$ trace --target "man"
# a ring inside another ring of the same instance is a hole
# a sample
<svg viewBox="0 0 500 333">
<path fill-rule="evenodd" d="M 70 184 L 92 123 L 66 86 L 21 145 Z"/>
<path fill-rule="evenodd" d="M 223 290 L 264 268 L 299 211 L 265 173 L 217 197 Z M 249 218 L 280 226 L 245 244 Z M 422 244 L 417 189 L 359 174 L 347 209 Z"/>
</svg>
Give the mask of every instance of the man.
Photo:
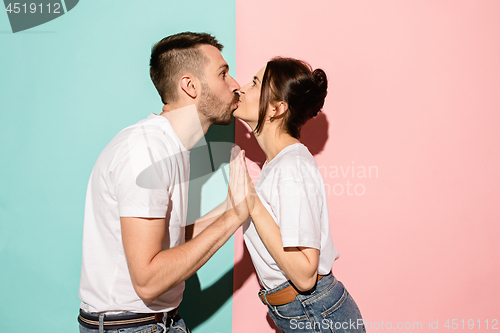
<svg viewBox="0 0 500 333">
<path fill-rule="evenodd" d="M 189 169 L 189 151 L 206 133 L 212 124 L 231 124 L 233 112 L 239 104 L 239 85 L 228 73 L 229 67 L 220 52 L 222 47 L 213 36 L 202 33 L 182 33 L 164 38 L 153 47 L 150 62 L 150 76 L 164 104 L 161 115 L 154 114 L 123 130 L 111 141 L 98 158 L 91 175 L 87 191 L 84 224 L 81 279 L 79 296 L 82 300 L 79 319 L 81 332 L 102 332 L 124 328 L 129 332 L 149 331 L 187 332 L 184 322 L 176 312 L 181 301 L 185 280 L 199 269 L 229 238 L 248 217 L 248 211 L 241 186 L 231 178 L 230 189 L 241 204 L 228 199 L 202 222 L 186 227 Z"/>
</svg>

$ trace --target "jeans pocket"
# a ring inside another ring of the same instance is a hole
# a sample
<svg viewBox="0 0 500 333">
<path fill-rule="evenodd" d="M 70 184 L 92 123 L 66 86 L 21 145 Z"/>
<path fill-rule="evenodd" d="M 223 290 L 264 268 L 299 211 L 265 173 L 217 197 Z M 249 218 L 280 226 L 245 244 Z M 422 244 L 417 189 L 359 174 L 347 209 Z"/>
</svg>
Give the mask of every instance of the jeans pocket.
<svg viewBox="0 0 500 333">
<path fill-rule="evenodd" d="M 276 316 L 283 319 L 289 320 L 293 319 L 298 320 L 306 319 L 307 316 L 303 307 L 299 300 L 295 299 L 295 300 L 289 303 L 282 305 L 276 306 L 272 306 L 271 309 Z"/>
<path fill-rule="evenodd" d="M 190 333 L 190 331 L 187 327 L 183 319 L 182 318 L 176 322 L 173 322 L 168 330 L 168 332 L 166 333 Z"/>
<path fill-rule="evenodd" d="M 323 320 L 328 322 L 328 325 L 331 331 L 337 333 L 364 333 L 365 331 L 364 323 L 359 310 L 356 304 L 346 289 L 339 300 L 329 308 L 322 313 Z"/>
<path fill-rule="evenodd" d="M 281 332 L 286 333 L 292 333 L 309 332 L 306 328 L 310 328 L 311 324 L 309 318 L 305 314 L 301 315 L 291 316 L 291 315 L 299 313 L 292 313 L 285 311 L 282 308 L 282 313 L 277 312 L 274 307 L 269 309 L 269 315 L 270 317 Z M 291 317 L 285 317 L 289 315 Z"/>
</svg>

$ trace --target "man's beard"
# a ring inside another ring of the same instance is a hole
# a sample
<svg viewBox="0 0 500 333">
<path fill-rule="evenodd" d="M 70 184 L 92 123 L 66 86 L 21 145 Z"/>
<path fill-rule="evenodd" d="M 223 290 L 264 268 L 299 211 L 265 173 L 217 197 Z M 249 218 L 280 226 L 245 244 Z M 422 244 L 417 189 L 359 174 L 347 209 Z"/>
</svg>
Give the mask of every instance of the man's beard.
<svg viewBox="0 0 500 333">
<path fill-rule="evenodd" d="M 200 103 L 198 107 L 199 111 L 209 119 L 213 124 L 222 125 L 228 125 L 232 123 L 233 115 L 232 117 L 233 106 L 239 99 L 239 95 L 235 93 L 235 95 L 233 99 L 230 103 L 226 104 L 217 96 L 214 94 L 206 83 L 202 82 L 202 88 L 201 99 Z"/>
</svg>

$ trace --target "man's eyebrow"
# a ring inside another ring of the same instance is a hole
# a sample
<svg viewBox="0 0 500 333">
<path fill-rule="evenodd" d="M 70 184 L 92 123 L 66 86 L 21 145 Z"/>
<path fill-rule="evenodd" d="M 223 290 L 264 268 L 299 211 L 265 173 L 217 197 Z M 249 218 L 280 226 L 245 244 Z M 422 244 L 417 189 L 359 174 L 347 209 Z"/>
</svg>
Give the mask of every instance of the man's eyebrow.
<svg viewBox="0 0 500 333">
<path fill-rule="evenodd" d="M 226 69 L 229 70 L 229 68 L 228 64 L 224 64 L 220 66 L 219 66 L 218 70 L 222 69 Z"/>
</svg>

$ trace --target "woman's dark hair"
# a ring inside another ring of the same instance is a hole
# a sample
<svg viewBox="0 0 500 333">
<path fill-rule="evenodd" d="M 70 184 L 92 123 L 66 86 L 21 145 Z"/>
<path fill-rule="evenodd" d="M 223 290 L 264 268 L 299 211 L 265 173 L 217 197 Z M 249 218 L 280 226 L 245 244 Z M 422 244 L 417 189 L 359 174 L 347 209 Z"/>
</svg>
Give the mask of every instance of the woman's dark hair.
<svg viewBox="0 0 500 333">
<path fill-rule="evenodd" d="M 311 66 L 307 63 L 303 61 L 291 58 L 275 57 L 268 62 L 263 76 L 259 106 L 259 117 L 255 132 L 260 133 L 264 124 L 267 109 L 268 105 L 278 102 L 283 101 L 288 105 L 288 110 L 281 114 L 271 119 L 271 121 L 275 119 L 283 118 L 282 126 L 284 130 L 297 140 L 300 136 L 300 128 L 310 119 L 318 114 L 322 109 L 327 92 L 327 79 L 326 74 L 323 70 L 319 69 L 312 70 Z"/>
</svg>

